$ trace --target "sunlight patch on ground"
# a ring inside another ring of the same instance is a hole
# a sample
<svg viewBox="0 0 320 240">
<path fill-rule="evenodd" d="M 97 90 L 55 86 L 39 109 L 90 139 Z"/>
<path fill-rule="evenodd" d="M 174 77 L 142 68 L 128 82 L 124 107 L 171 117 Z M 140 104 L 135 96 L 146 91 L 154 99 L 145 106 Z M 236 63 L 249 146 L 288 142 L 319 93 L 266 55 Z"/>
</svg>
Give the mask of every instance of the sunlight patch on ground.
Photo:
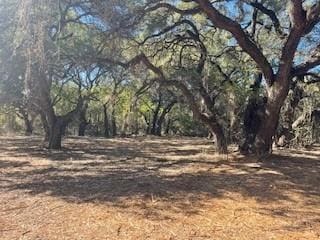
<svg viewBox="0 0 320 240">
<path fill-rule="evenodd" d="M 92 239 L 192 239 L 226 239 L 316 239 L 320 237 L 320 154 L 319 150 L 292 154 L 288 151 L 281 151 L 281 155 L 275 155 L 263 161 L 233 153 L 227 156 L 220 156 L 213 154 L 214 149 L 209 140 L 196 138 L 171 139 L 150 137 L 146 138 L 106 139 L 86 138 L 69 138 L 64 141 L 65 150 L 59 151 L 49 151 L 44 148 L 40 138 L 2 138 L 0 145 L 0 239 Z"/>
</svg>

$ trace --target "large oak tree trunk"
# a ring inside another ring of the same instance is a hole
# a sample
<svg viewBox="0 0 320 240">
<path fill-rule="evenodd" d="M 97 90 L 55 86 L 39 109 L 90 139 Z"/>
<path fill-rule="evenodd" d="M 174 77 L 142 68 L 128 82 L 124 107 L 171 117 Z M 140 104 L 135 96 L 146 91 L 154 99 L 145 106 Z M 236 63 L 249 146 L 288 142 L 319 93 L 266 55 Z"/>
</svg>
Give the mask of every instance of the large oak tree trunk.
<svg viewBox="0 0 320 240">
<path fill-rule="evenodd" d="M 49 135 L 49 144 L 48 148 L 51 149 L 61 149 L 62 137 L 68 122 L 62 117 L 61 116 L 57 116 L 53 124 L 50 128 Z"/>
<path fill-rule="evenodd" d="M 267 89 L 267 102 L 265 108 L 265 112 L 261 123 L 255 139 L 255 154 L 262 156 L 268 155 L 272 152 L 272 148 L 273 138 L 275 136 L 278 124 L 279 123 L 280 111 L 288 94 L 289 88 L 289 81 L 285 79 L 277 79 L 278 81 L 274 83 L 271 87 Z"/>
<path fill-rule="evenodd" d="M 244 113 L 243 122 L 243 136 L 244 140 L 239 147 L 241 153 L 245 154 L 254 153 L 254 144 L 256 136 L 261 124 L 263 115 L 264 115 L 265 111 L 266 98 L 260 97 L 260 90 L 262 79 L 262 74 L 260 73 L 255 76 L 254 83 L 250 86 L 251 90 L 251 93 L 248 99 Z"/>
<path fill-rule="evenodd" d="M 217 152 L 220 154 L 227 154 L 228 151 L 227 150 L 228 147 L 226 138 L 224 133 L 223 128 L 217 121 L 214 121 L 210 122 L 204 122 L 208 127 L 210 129 L 211 133 L 215 135 L 216 141 L 215 143 Z"/>
<path fill-rule="evenodd" d="M 61 149 L 62 136 L 64 135 L 67 125 L 78 115 L 82 108 L 84 103 L 84 102 L 83 98 L 79 99 L 78 103 L 75 109 L 62 116 L 56 116 L 52 108 L 51 107 L 52 111 L 47 114 L 48 118 L 49 132 L 49 143 L 48 148 L 51 149 Z"/>
<path fill-rule="evenodd" d="M 271 105 L 267 105 L 266 108 L 266 115 L 255 138 L 255 153 L 258 155 L 267 155 L 271 153 L 272 151 L 273 136 L 275 135 L 278 124 L 279 118 L 280 109 L 277 109 L 280 107 L 276 107 Z"/>
<path fill-rule="evenodd" d="M 253 153 L 255 152 L 255 147 L 254 145 L 257 134 L 262 125 L 264 120 L 265 110 L 266 98 L 261 97 L 257 96 L 253 96 L 249 99 L 244 115 L 243 129 L 244 135 L 244 141 L 240 147 L 240 151 L 244 154 Z"/>
</svg>

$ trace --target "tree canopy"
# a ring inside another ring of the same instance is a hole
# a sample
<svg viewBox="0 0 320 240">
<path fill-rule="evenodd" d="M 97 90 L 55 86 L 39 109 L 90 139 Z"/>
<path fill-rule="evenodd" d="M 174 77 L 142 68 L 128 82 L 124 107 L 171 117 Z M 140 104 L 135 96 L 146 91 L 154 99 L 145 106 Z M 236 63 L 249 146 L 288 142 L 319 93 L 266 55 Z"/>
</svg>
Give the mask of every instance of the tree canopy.
<svg viewBox="0 0 320 240">
<path fill-rule="evenodd" d="M 295 144 L 310 144 L 319 141 L 320 75 L 320 2 L 315 0 L 290 0 L 284 1 L 258 0 L 220 1 L 198 0 L 165 1 L 153 0 L 116 0 L 108 1 L 86 0 L 0 0 L 0 29 L 2 33 L 0 40 L 0 102 L 3 116 L 9 111 L 20 117 L 26 125 L 26 132 L 31 133 L 34 120 L 38 118 L 51 148 L 61 148 L 62 135 L 75 133 L 76 128 L 79 135 L 88 134 L 107 137 L 143 134 L 177 134 L 203 136 L 214 135 L 218 153 L 227 153 L 228 144 L 237 144 L 242 152 L 265 155 L 271 152 L 273 143 L 283 146 Z"/>
</svg>

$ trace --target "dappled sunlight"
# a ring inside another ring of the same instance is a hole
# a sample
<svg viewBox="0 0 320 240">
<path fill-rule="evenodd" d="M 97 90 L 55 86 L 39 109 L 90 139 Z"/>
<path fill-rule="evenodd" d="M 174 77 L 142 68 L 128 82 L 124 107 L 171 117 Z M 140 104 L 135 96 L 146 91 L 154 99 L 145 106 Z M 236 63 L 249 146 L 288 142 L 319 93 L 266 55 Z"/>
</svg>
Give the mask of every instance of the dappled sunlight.
<svg viewBox="0 0 320 240">
<path fill-rule="evenodd" d="M 106 220 L 113 226 L 119 226 L 136 234 L 148 232 L 151 228 L 158 232 L 157 223 L 173 232 L 168 234 L 181 234 L 185 223 L 189 228 L 198 222 L 200 231 L 206 232 L 214 226 L 226 234 L 227 228 L 230 236 L 238 231 L 255 227 L 258 235 L 265 231 L 273 231 L 280 234 L 284 231 L 288 236 L 299 231 L 305 237 L 311 228 L 314 234 L 319 234 L 320 200 L 320 189 L 319 182 L 320 162 L 306 152 L 300 157 L 291 156 L 282 151 L 282 156 L 275 155 L 264 161 L 260 161 L 235 154 L 220 159 L 217 155 L 205 154 L 202 149 L 213 151 L 209 141 L 195 138 L 172 139 L 158 138 L 97 139 L 93 138 L 70 138 L 65 141 L 65 149 L 57 152 L 35 147 L 41 144 L 41 139 L 34 137 L 29 139 L 21 138 L 14 139 L 2 138 L 1 147 L 4 151 L 0 153 L 2 209 L 10 209 L 9 205 L 20 205 L 26 199 L 25 207 L 29 212 L 24 211 L 14 218 L 15 210 L 5 212 L 5 216 L 11 216 L 18 221 L 40 221 L 27 214 L 48 214 L 48 220 L 56 219 L 51 229 L 42 232 L 47 232 L 62 227 L 57 219 L 66 218 L 67 223 L 80 222 L 71 217 L 77 215 L 90 219 L 91 224 L 96 224 L 95 229 Z M 59 214 L 53 214 L 57 210 Z"/>
</svg>

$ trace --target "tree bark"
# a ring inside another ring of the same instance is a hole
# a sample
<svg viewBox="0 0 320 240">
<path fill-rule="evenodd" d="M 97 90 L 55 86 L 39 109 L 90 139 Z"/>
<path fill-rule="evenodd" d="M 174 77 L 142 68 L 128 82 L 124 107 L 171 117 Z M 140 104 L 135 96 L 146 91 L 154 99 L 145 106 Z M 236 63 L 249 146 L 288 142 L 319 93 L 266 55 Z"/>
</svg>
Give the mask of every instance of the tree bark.
<svg viewBox="0 0 320 240">
<path fill-rule="evenodd" d="M 48 141 L 49 139 L 49 127 L 48 122 L 44 113 L 40 112 L 40 116 L 43 128 L 44 134 L 44 141 Z"/>
<path fill-rule="evenodd" d="M 294 138 L 295 134 L 293 128 L 293 126 L 296 109 L 298 107 L 299 103 L 303 98 L 304 96 L 304 92 L 302 87 L 298 85 L 298 81 L 293 81 L 291 87 L 291 92 L 289 95 L 289 103 L 285 111 L 284 112 L 282 120 L 275 140 L 276 145 L 282 147 L 289 147 L 290 143 L 290 141 Z"/>
<path fill-rule="evenodd" d="M 163 123 L 167 114 L 170 112 L 173 107 L 177 102 L 178 101 L 174 100 L 168 104 L 163 110 L 158 120 L 157 121 L 157 125 L 155 133 L 156 135 L 161 136 L 162 128 Z"/>
<path fill-rule="evenodd" d="M 167 81 L 163 80 L 163 83 L 166 83 L 168 85 L 174 86 L 182 92 L 184 96 L 187 100 L 190 108 L 193 113 L 194 117 L 200 121 L 207 126 L 212 133 L 216 136 L 217 140 L 216 145 L 218 154 L 227 154 L 228 150 L 227 149 L 227 143 L 223 128 L 223 126 L 221 125 L 216 117 L 214 109 L 213 110 L 214 102 L 210 100 L 208 95 L 207 98 L 202 98 L 204 99 L 207 106 L 210 110 L 211 113 L 202 113 L 200 107 L 191 91 L 182 83 L 180 81 L 174 80 Z M 210 107 L 209 105 L 210 102 Z"/>
<path fill-rule="evenodd" d="M 170 130 L 172 122 L 170 118 L 168 118 L 167 121 L 165 131 L 165 135 L 169 135 Z"/>
<path fill-rule="evenodd" d="M 85 136 L 85 132 L 87 127 L 89 124 L 89 123 L 86 118 L 86 114 L 87 106 L 85 106 L 80 112 L 79 117 L 80 115 L 79 119 L 80 121 L 78 131 L 78 136 Z"/>
<path fill-rule="evenodd" d="M 311 115 L 312 129 L 312 138 L 313 142 L 318 143 L 320 143 L 320 109 L 316 109 L 314 110 L 313 110 Z"/>
<path fill-rule="evenodd" d="M 111 114 L 111 121 L 112 131 L 112 135 L 113 137 L 117 136 L 117 127 L 116 120 L 115 111 L 115 107 L 113 106 Z"/>
<path fill-rule="evenodd" d="M 83 107 L 84 101 L 81 97 L 78 101 L 76 108 L 68 113 L 62 116 L 56 116 L 53 110 L 52 109 L 51 114 L 48 114 L 49 120 L 48 118 L 49 132 L 49 143 L 48 148 L 51 149 L 61 149 L 62 136 L 64 135 L 67 126 L 71 121 L 75 119 L 75 118 L 79 113 Z"/>
<path fill-rule="evenodd" d="M 109 138 L 110 136 L 110 126 L 109 121 L 107 108 L 107 104 L 104 104 L 103 106 L 104 122 L 104 136 L 105 138 Z"/>
<path fill-rule="evenodd" d="M 79 125 L 78 134 L 78 136 L 85 136 L 85 132 L 88 125 L 88 122 L 84 121 L 86 122 L 82 121 Z"/>
<path fill-rule="evenodd" d="M 24 119 L 26 129 L 25 130 L 25 135 L 28 136 L 32 135 L 33 131 L 33 126 L 32 119 L 31 121 L 28 117 Z"/>
<path fill-rule="evenodd" d="M 213 135 L 214 134 L 216 137 L 216 149 L 219 154 L 227 154 L 228 150 L 227 147 L 227 143 L 226 139 L 222 126 L 218 123 L 214 121 L 210 123 L 209 124 L 209 128 Z"/>
<path fill-rule="evenodd" d="M 271 87 L 267 88 L 267 102 L 265 108 L 264 115 L 262 118 L 262 122 L 256 136 L 255 141 L 255 153 L 260 156 L 264 156 L 268 155 L 272 152 L 272 148 L 273 138 L 275 135 L 279 120 L 280 115 L 280 111 L 288 94 L 289 88 L 289 81 L 285 79 L 278 79 Z"/>
<path fill-rule="evenodd" d="M 60 116 L 57 116 L 53 124 L 50 128 L 49 135 L 49 144 L 48 148 L 51 149 L 61 149 L 62 137 L 66 127 L 68 123 L 67 120 Z"/>
<path fill-rule="evenodd" d="M 152 122 L 152 124 L 150 128 L 149 126 L 150 130 L 150 134 L 154 135 L 158 135 L 156 133 L 158 125 L 158 117 L 161 106 L 161 95 L 159 95 L 159 100 L 158 98 L 157 106 L 153 113 Z"/>
<path fill-rule="evenodd" d="M 23 120 L 24 121 L 25 129 L 25 135 L 28 136 L 32 135 L 33 131 L 33 121 L 32 117 L 31 119 L 29 118 L 30 116 L 25 106 L 19 106 L 17 114 L 17 116 Z"/>
</svg>

